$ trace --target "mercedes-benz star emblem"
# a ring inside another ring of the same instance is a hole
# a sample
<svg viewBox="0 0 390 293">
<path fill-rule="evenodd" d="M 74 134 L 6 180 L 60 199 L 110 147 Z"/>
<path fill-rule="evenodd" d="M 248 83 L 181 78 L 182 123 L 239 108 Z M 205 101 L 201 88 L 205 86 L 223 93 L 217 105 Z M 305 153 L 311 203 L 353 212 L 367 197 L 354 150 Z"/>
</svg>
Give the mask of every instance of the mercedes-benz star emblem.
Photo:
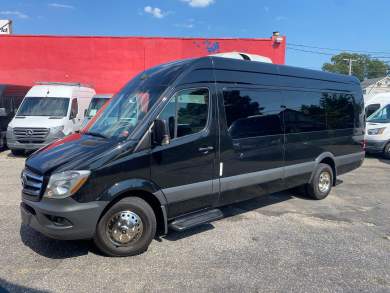
<svg viewBox="0 0 390 293">
<path fill-rule="evenodd" d="M 26 133 L 28 136 L 32 136 L 33 134 L 33 130 L 32 129 L 28 129 L 27 131 L 26 129 Z"/>
</svg>

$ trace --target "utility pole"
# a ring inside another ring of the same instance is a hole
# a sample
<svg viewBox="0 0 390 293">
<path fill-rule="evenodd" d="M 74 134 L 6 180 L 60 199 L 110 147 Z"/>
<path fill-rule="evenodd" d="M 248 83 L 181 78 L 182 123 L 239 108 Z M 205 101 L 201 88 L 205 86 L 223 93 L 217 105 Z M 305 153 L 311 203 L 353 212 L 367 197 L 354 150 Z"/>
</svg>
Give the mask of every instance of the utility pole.
<svg viewBox="0 0 390 293">
<path fill-rule="evenodd" d="M 349 75 L 352 75 L 352 66 L 353 62 L 359 61 L 358 60 L 350 58 L 345 58 L 342 60 L 349 62 Z"/>
</svg>

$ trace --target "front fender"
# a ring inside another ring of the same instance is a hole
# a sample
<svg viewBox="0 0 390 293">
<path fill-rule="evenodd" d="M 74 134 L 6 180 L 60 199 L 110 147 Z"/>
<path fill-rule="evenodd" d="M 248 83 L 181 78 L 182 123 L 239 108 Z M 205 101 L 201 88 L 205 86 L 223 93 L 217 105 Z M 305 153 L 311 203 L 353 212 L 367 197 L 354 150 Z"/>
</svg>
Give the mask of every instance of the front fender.
<svg viewBox="0 0 390 293">
<path fill-rule="evenodd" d="M 137 178 L 129 179 L 116 183 L 101 194 L 97 200 L 103 201 L 107 201 L 111 202 L 113 200 L 118 196 L 126 192 L 133 191 L 144 191 L 153 194 L 159 201 L 162 206 L 166 206 L 167 202 L 166 198 L 162 191 L 161 191 L 160 187 L 153 182 L 148 180 Z"/>
</svg>

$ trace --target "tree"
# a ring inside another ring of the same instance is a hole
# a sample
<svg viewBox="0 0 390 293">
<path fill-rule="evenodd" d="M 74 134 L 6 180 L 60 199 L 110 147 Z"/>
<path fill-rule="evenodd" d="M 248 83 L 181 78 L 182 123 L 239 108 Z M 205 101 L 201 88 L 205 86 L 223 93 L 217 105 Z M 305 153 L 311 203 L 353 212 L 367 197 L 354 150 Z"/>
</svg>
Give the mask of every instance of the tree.
<svg viewBox="0 0 390 293">
<path fill-rule="evenodd" d="M 372 58 L 368 55 L 361 54 L 342 53 L 332 56 L 331 63 L 326 63 L 321 67 L 325 71 L 344 74 L 349 74 L 349 62 L 343 59 L 350 59 L 357 60 L 352 63 L 352 74 L 358 78 L 361 81 L 367 78 L 369 79 L 372 78 L 382 77 L 387 75 L 390 68 L 386 63 L 378 59 Z"/>
</svg>

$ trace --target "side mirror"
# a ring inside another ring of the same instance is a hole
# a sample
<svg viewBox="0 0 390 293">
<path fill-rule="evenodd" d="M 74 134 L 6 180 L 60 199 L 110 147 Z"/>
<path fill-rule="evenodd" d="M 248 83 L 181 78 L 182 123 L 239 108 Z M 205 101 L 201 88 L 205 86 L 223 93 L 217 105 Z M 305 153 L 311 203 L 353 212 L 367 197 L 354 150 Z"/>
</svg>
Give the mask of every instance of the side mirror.
<svg viewBox="0 0 390 293">
<path fill-rule="evenodd" d="M 0 108 L 0 117 L 6 117 L 7 116 L 7 112 L 5 108 Z"/>
<path fill-rule="evenodd" d="M 153 131 L 153 144 L 156 145 L 166 145 L 170 143 L 169 129 L 166 120 L 158 119 L 157 118 L 154 122 Z"/>
</svg>

